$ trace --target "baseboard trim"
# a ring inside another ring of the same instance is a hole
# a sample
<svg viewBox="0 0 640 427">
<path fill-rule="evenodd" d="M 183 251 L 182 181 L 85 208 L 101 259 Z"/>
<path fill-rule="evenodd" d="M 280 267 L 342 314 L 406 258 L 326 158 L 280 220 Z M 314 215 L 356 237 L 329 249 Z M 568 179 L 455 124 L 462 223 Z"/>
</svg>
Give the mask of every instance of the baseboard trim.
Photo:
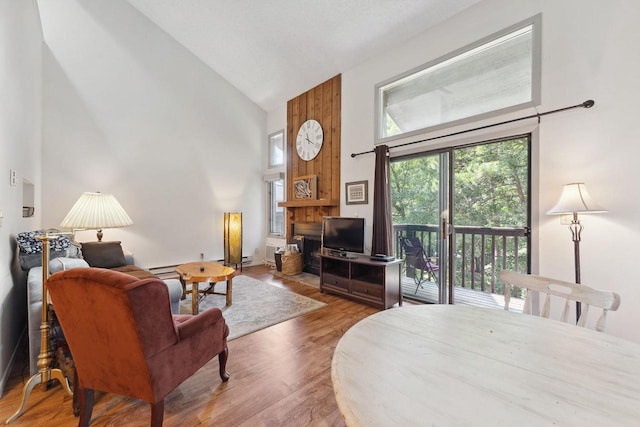
<svg viewBox="0 0 640 427">
<path fill-rule="evenodd" d="M 7 367 L 0 380 L 0 399 L 4 394 L 5 387 L 12 372 L 15 361 L 19 351 L 20 350 L 24 340 L 26 340 L 27 334 L 27 326 L 25 325 L 16 346 L 13 351 Z"/>
</svg>

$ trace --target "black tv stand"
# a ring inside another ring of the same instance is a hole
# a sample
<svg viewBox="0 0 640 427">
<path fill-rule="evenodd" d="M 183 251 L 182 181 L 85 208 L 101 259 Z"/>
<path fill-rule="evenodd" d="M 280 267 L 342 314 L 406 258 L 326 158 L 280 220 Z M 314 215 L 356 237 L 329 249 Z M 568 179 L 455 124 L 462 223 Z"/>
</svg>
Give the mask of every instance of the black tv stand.
<svg viewBox="0 0 640 427">
<path fill-rule="evenodd" d="M 396 259 L 386 262 L 372 261 L 369 256 L 358 256 L 349 254 L 345 256 L 340 251 L 336 254 L 322 254 L 320 270 L 320 291 L 344 296 L 383 309 L 392 308 L 396 303 L 402 306 L 401 285 L 401 260 Z"/>
<path fill-rule="evenodd" d="M 343 251 L 331 251 L 330 250 L 329 255 L 341 258 L 352 259 L 357 259 L 358 257 L 356 255 L 348 253 L 349 252 Z"/>
</svg>

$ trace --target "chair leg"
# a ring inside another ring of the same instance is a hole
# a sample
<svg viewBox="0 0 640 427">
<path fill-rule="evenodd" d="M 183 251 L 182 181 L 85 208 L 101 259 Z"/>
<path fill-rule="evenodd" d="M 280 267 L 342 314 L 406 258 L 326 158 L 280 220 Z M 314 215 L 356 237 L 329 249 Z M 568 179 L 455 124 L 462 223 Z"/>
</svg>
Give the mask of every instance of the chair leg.
<svg viewBox="0 0 640 427">
<path fill-rule="evenodd" d="M 432 281 L 438 285 L 439 285 L 438 277 L 436 275 L 434 271 L 431 271 L 430 273 Z"/>
<path fill-rule="evenodd" d="M 81 411 L 80 402 L 80 398 L 79 383 L 77 373 L 75 366 L 73 368 L 74 373 L 73 390 L 73 395 L 72 404 L 74 416 L 79 416 Z"/>
<path fill-rule="evenodd" d="M 225 347 L 222 352 L 218 354 L 219 362 L 219 370 L 220 376 L 223 382 L 225 382 L 229 380 L 230 376 L 228 372 L 226 372 L 226 364 L 228 357 L 228 348 L 225 344 Z"/>
<path fill-rule="evenodd" d="M 91 419 L 92 412 L 94 401 L 94 389 L 85 389 L 79 388 L 78 390 L 79 394 L 78 399 L 79 399 L 80 415 L 78 426 L 81 427 L 87 427 Z"/>
<path fill-rule="evenodd" d="M 163 423 L 164 407 L 164 400 L 162 400 L 151 405 L 151 427 L 161 427 Z"/>
<path fill-rule="evenodd" d="M 414 273 L 414 279 L 416 283 L 416 288 L 413 294 L 417 294 L 417 290 L 420 288 L 424 289 L 423 285 L 422 285 L 426 279 L 424 270 L 420 270 L 416 268 L 415 272 Z"/>
</svg>

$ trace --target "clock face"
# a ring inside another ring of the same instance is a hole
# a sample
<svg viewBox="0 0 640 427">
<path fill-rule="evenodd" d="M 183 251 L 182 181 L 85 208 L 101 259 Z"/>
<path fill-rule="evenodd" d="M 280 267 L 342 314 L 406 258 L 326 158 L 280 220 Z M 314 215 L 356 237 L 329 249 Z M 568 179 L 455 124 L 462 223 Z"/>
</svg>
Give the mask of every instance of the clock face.
<svg viewBox="0 0 640 427">
<path fill-rule="evenodd" d="M 323 142 L 323 131 L 320 123 L 315 120 L 308 120 L 303 123 L 298 132 L 296 140 L 296 149 L 300 158 L 307 161 L 314 159 L 321 150 Z"/>
</svg>

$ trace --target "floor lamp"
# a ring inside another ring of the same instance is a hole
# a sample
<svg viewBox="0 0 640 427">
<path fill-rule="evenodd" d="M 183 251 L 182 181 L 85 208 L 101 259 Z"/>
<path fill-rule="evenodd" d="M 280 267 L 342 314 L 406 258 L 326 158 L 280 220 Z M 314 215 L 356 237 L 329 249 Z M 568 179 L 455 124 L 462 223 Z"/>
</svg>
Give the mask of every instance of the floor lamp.
<svg viewBox="0 0 640 427">
<path fill-rule="evenodd" d="M 242 213 L 224 213 L 224 261 L 225 265 L 235 264 L 237 267 L 238 263 L 242 272 Z"/>
<path fill-rule="evenodd" d="M 569 227 L 574 245 L 575 279 L 575 283 L 581 283 L 580 268 L 580 254 L 579 245 L 581 238 L 581 232 L 583 228 L 578 217 L 578 213 L 602 213 L 607 211 L 595 203 L 587 191 L 584 183 L 570 183 L 564 185 L 560 198 L 554 207 L 546 213 L 553 215 L 571 215 L 572 217 Z M 576 321 L 578 321 L 581 313 L 581 303 L 576 301 Z"/>
<path fill-rule="evenodd" d="M 29 395 L 35 386 L 39 384 L 47 384 L 50 380 L 57 379 L 69 394 L 73 395 L 68 383 L 61 370 L 51 368 L 51 364 L 53 360 L 53 353 L 50 348 L 50 331 L 51 327 L 47 299 L 47 291 L 46 284 L 49 274 L 49 241 L 58 237 L 46 234 L 35 238 L 42 240 L 42 321 L 40 329 L 41 331 L 41 346 L 38 358 L 37 365 L 39 369 L 38 373 L 34 374 L 24 386 L 22 402 L 19 408 L 11 417 L 6 420 L 6 424 L 8 424 L 16 419 L 21 415 Z"/>
</svg>

